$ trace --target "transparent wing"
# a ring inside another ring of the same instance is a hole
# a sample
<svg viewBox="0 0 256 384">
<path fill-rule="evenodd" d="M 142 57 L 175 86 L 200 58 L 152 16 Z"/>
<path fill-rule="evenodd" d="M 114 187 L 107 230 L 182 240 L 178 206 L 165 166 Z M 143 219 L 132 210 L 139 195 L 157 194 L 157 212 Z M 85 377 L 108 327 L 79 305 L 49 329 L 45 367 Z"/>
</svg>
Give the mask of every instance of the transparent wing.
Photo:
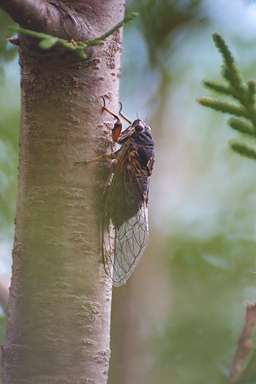
<svg viewBox="0 0 256 384">
<path fill-rule="evenodd" d="M 138 165 L 136 162 L 136 170 L 133 163 L 127 163 L 127 153 L 128 149 L 121 151 L 117 167 L 110 182 L 106 194 L 102 232 L 102 249 L 106 274 L 112 279 L 114 286 L 119 286 L 125 283 L 134 270 L 147 245 L 149 228 L 148 223 L 147 192 L 147 177 L 142 169 L 138 169 Z"/>
<path fill-rule="evenodd" d="M 105 270 L 107 274 L 112 280 L 114 286 L 119 286 L 125 284 L 128 279 L 133 272 L 140 258 L 144 252 L 148 239 L 148 209 L 144 203 L 137 213 L 137 214 L 126 221 L 118 228 L 115 228 L 110 221 L 108 228 L 105 229 L 103 240 L 103 250 Z"/>
</svg>

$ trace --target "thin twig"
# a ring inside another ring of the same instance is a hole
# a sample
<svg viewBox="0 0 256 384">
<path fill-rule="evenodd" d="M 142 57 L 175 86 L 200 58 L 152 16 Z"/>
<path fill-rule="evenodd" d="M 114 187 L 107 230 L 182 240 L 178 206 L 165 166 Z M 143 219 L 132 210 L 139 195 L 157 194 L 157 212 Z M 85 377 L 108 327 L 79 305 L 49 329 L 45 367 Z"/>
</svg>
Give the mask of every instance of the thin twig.
<svg viewBox="0 0 256 384">
<path fill-rule="evenodd" d="M 253 342 L 252 337 L 253 331 L 256 325 L 256 303 L 254 304 L 249 304 L 246 306 L 245 323 L 240 336 L 237 343 L 237 347 L 234 355 L 230 371 L 229 378 L 229 384 L 233 384 L 237 383 L 243 371 L 244 365 L 245 360 L 249 353 L 253 347 Z"/>
</svg>

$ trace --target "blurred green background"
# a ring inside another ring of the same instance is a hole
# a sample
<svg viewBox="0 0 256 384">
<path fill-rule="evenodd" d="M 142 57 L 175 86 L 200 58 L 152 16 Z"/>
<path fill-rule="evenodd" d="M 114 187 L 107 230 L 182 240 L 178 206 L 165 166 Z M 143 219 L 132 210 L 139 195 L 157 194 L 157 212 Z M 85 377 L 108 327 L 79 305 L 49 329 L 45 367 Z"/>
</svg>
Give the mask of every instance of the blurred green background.
<svg viewBox="0 0 256 384">
<path fill-rule="evenodd" d="M 150 122 L 156 143 L 156 165 L 151 185 L 150 206 L 151 239 L 149 247 L 133 277 L 125 287 L 114 290 L 112 328 L 112 356 L 110 378 L 110 384 L 172 383 L 179 384 L 220 384 L 225 382 L 240 331 L 243 325 L 245 302 L 256 301 L 256 258 L 255 254 L 256 226 L 255 162 L 240 157 L 229 150 L 228 141 L 237 135 L 229 130 L 224 116 L 202 108 L 196 102 L 197 98 L 206 94 L 201 82 L 203 78 L 218 79 L 221 59 L 211 40 L 211 34 L 216 31 L 229 43 L 246 80 L 256 75 L 256 2 L 241 0 L 204 0 L 200 1 L 182 0 L 139 0 L 128 2 L 129 8 L 141 12 L 135 22 L 125 28 L 121 90 L 121 97 L 126 115 L 132 120 L 138 116 Z M 0 108 L 0 278 L 9 279 L 10 273 L 15 201 L 19 114 L 19 68 L 15 50 L 6 43 L 7 27 L 11 22 L 0 12 L 0 65 L 1 69 Z M 0 337 L 3 338 L 4 330 L 0 321 Z"/>
</svg>

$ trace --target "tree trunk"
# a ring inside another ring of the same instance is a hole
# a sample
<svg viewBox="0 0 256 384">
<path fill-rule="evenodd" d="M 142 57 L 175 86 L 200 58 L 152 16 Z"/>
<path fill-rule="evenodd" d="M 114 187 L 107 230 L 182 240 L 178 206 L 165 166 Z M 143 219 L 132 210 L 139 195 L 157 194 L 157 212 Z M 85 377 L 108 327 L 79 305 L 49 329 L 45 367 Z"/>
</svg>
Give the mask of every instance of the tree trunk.
<svg viewBox="0 0 256 384">
<path fill-rule="evenodd" d="M 104 273 L 100 243 L 100 211 L 107 172 L 105 163 L 93 163 L 89 165 L 74 165 L 78 161 L 93 158 L 109 149 L 109 125 L 104 121 L 110 117 L 102 114 L 100 97 L 107 94 L 111 109 L 117 109 L 120 50 L 120 33 L 116 32 L 105 42 L 104 46 L 95 48 L 88 60 L 82 61 L 70 53 L 58 49 L 42 52 L 24 38 L 20 38 L 20 48 L 22 107 L 16 225 L 6 342 L 3 348 L 3 384 L 27 383 L 48 384 L 61 383 L 65 384 L 106 383 L 110 353 L 109 344 L 112 285 Z M 57 36 L 81 39 L 95 37 L 105 32 L 123 18 L 124 5 L 122 0 L 67 1 L 35 2 L 29 0 L 0 0 L 0 5 L 25 27 L 35 27 L 39 30 L 48 33 L 55 32 Z"/>
</svg>

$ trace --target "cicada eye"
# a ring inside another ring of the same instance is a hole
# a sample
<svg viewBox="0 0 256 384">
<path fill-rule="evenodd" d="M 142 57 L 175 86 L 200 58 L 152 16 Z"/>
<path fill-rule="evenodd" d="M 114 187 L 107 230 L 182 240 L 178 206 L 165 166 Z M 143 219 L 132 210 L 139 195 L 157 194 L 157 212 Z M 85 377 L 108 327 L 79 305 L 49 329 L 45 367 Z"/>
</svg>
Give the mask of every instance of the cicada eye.
<svg viewBox="0 0 256 384">
<path fill-rule="evenodd" d="M 145 127 L 145 125 L 143 121 L 139 119 L 136 120 L 132 123 L 134 124 L 132 124 L 135 129 L 135 131 L 139 133 L 144 131 Z"/>
<path fill-rule="evenodd" d="M 114 142 L 118 142 L 118 140 L 120 136 L 122 129 L 122 125 L 119 119 L 114 125 L 113 129 L 112 130 L 112 138 Z"/>
</svg>

